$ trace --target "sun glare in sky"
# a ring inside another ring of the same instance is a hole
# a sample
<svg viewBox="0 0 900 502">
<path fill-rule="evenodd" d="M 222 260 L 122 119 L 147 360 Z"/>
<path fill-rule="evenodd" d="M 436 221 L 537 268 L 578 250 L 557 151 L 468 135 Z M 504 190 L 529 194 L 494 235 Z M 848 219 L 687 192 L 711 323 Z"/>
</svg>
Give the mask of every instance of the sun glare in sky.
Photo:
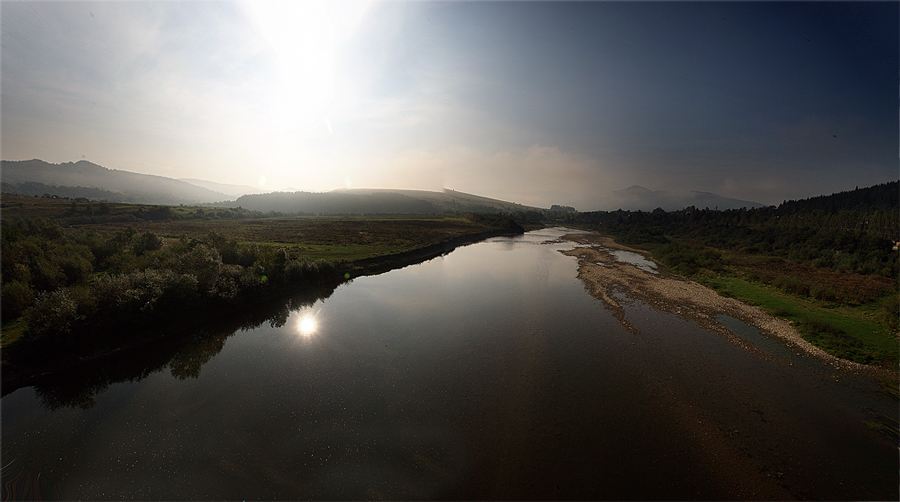
<svg viewBox="0 0 900 502">
<path fill-rule="evenodd" d="M 541 207 L 564 203 L 586 211 L 600 208 L 602 195 L 637 184 L 653 190 L 697 190 L 769 204 L 885 182 L 897 177 L 898 3 L 894 2 L 468 2 L 277 0 L 175 1 L 163 2 L 0 2 L 2 29 L 2 143 L 4 160 L 89 161 L 111 169 L 280 190 L 325 191 L 343 187 L 376 188 L 453 189 Z"/>
</svg>

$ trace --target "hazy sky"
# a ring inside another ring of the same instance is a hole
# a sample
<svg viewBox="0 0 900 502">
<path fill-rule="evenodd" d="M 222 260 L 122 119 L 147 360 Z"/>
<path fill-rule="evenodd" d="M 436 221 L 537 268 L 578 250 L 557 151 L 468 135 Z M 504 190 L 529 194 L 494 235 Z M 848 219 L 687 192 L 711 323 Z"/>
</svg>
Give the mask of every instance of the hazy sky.
<svg viewBox="0 0 900 502">
<path fill-rule="evenodd" d="M 897 2 L 839 3 L 637 2 L 531 3 L 509 2 L 250 2 L 2 2 L 2 88 L 2 159 L 41 159 L 56 163 L 85 159 L 109 168 L 180 178 L 196 178 L 275 189 L 327 190 L 346 186 L 439 189 L 443 187 L 535 205 L 571 204 L 582 210 L 594 209 L 600 195 L 636 184 L 655 190 L 699 190 L 769 204 L 881 183 L 900 177 L 900 120 L 900 9 Z"/>
</svg>

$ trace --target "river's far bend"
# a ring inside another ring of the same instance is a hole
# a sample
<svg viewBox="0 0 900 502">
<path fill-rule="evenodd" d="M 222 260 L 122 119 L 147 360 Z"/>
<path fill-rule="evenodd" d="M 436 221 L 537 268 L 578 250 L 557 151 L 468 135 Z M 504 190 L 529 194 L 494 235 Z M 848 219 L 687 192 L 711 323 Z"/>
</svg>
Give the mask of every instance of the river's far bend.
<svg viewBox="0 0 900 502">
<path fill-rule="evenodd" d="M 868 380 L 837 374 L 815 361 L 792 353 L 733 318 L 720 321 L 774 359 L 751 354 L 684 320 L 635 301 L 626 303 L 626 316 L 640 334 L 628 332 L 577 280 L 576 260 L 558 252 L 575 244 L 555 240 L 568 231 L 557 227 L 470 245 L 424 263 L 343 284 L 328 297 L 272 306 L 262 319 L 221 329 L 217 324 L 178 346 L 19 389 L 2 399 L 3 498 L 200 500 L 303 499 L 898 499 L 898 446 L 865 424 L 883 415 L 897 419 L 897 405 Z"/>
</svg>

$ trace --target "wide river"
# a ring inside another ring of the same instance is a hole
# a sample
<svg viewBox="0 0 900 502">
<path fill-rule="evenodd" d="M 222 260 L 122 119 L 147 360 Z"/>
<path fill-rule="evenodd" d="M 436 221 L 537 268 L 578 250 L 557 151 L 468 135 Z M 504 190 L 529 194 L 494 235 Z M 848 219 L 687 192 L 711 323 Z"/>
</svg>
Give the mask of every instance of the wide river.
<svg viewBox="0 0 900 502">
<path fill-rule="evenodd" d="M 639 333 L 629 331 L 577 280 L 577 261 L 558 252 L 576 244 L 556 239 L 569 231 L 556 227 L 472 244 L 427 262 L 346 283 L 320 297 L 300 296 L 233 319 L 215 320 L 189 339 L 164 341 L 115 362 L 101 364 L 17 390 L 2 398 L 3 498 L 191 500 L 314 499 L 898 499 L 898 445 L 877 426 L 897 419 L 898 405 L 872 381 L 839 373 L 805 355 L 798 355 L 737 320 L 721 317 L 719 321 L 759 350 L 751 353 L 677 316 L 622 297 L 627 320 Z"/>
</svg>

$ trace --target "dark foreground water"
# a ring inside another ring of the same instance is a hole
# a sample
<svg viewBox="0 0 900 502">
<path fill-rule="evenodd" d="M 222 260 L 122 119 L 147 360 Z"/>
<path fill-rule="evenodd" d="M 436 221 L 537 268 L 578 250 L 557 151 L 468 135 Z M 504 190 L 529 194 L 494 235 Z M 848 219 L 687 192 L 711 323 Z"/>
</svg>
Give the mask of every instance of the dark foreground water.
<svg viewBox="0 0 900 502">
<path fill-rule="evenodd" d="M 498 238 L 461 248 L 444 257 L 377 276 L 359 278 L 324 297 L 301 296 L 234 319 L 217 321 L 189 340 L 167 341 L 116 363 L 100 364 L 16 391 L 2 398 L 3 498 L 194 500 L 309 499 L 734 499 L 739 498 L 898 499 L 898 448 L 873 425 L 897 419 L 897 404 L 869 381 L 834 373 L 813 360 L 795 354 L 738 321 L 723 317 L 719 320 L 764 353 L 750 354 L 686 321 L 638 302 L 626 302 L 626 317 L 642 334 L 630 334 L 576 279 L 576 260 L 556 252 L 573 244 L 545 242 L 566 233 L 561 229 L 547 229 L 512 238 Z"/>
</svg>

